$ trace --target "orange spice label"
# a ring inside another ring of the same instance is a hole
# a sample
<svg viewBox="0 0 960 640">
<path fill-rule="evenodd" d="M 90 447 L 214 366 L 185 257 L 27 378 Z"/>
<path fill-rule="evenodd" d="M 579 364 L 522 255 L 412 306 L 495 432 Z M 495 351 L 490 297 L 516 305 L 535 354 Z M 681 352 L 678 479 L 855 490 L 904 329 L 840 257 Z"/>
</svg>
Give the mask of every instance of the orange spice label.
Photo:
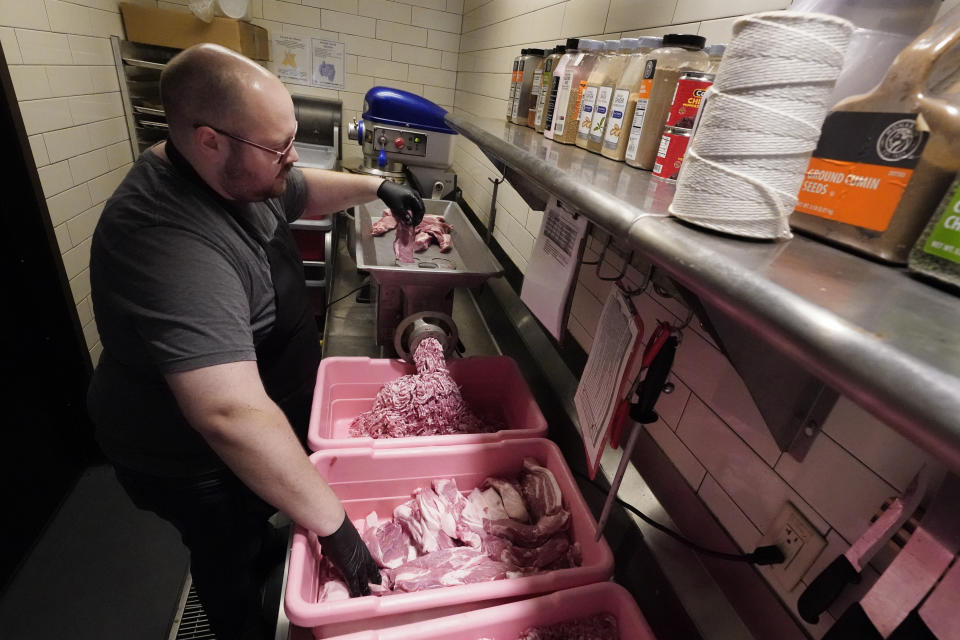
<svg viewBox="0 0 960 640">
<path fill-rule="evenodd" d="M 887 229 L 913 174 L 929 135 L 917 126 L 917 114 L 850 112 L 832 112 L 824 123 L 820 139 L 807 168 L 798 196 L 796 211 L 879 232 Z"/>
</svg>

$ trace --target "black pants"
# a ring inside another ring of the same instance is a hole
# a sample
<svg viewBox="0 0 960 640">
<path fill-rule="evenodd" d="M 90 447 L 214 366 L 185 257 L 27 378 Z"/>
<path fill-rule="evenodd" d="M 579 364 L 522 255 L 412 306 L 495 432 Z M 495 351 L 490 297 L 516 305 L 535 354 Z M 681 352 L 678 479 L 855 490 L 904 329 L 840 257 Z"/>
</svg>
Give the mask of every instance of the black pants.
<svg viewBox="0 0 960 640">
<path fill-rule="evenodd" d="M 249 490 L 227 469 L 189 478 L 166 478 L 147 475 L 117 467 L 116 472 L 119 481 L 138 508 L 151 511 L 174 525 L 190 552 L 191 572 L 198 596 L 204 607 L 213 630 L 219 640 L 261 640 L 272 637 L 275 620 L 267 620 L 262 606 L 261 589 L 269 571 L 282 561 L 285 549 L 282 535 L 267 522 L 274 510 Z"/>
</svg>

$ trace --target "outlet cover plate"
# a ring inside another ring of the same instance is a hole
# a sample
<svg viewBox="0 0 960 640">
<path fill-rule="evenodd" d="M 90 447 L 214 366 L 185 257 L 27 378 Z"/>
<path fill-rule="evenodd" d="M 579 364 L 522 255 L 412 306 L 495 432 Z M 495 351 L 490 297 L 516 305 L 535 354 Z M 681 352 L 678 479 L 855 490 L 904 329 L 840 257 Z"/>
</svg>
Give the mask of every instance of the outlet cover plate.
<svg viewBox="0 0 960 640">
<path fill-rule="evenodd" d="M 783 552 L 786 558 L 784 562 L 770 567 L 772 573 L 777 581 L 788 591 L 793 590 L 826 546 L 826 540 L 791 502 L 787 502 L 759 542 L 759 546 L 774 544 Z"/>
</svg>

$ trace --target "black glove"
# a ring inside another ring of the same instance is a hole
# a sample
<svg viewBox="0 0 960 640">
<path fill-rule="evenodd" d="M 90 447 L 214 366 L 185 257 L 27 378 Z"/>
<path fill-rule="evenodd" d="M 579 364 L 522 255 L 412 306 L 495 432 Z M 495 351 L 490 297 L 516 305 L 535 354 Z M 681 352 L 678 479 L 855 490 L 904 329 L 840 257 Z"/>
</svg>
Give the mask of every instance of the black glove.
<svg viewBox="0 0 960 640">
<path fill-rule="evenodd" d="M 321 546 L 321 552 L 335 565 L 342 575 L 348 587 L 351 597 L 370 595 L 369 582 L 380 585 L 381 579 L 379 569 L 362 539 L 350 519 L 345 515 L 343 522 L 335 532 L 327 536 L 318 536 Z"/>
<path fill-rule="evenodd" d="M 385 180 L 378 189 L 377 195 L 387 206 L 398 221 L 407 226 L 417 226 L 423 218 L 425 211 L 424 205 L 420 194 L 408 187 L 396 183 L 390 180 Z"/>
</svg>

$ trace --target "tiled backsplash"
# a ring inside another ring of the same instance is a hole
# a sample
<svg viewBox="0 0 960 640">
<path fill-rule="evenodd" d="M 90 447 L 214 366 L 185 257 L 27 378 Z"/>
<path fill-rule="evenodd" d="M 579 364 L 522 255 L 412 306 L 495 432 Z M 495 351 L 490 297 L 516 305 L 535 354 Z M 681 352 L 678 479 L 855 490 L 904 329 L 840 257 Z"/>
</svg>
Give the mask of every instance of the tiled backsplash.
<svg viewBox="0 0 960 640">
<path fill-rule="evenodd" d="M 828 546 L 797 587 L 787 593 L 765 568 L 761 573 L 793 612 L 797 596 L 816 573 L 862 533 L 885 498 L 902 490 L 922 464 L 939 469 L 931 457 L 847 399 L 841 398 L 802 463 L 780 452 L 740 377 L 709 336 L 694 323 L 686 332 L 673 369 L 674 393 L 662 396 L 657 408 L 662 419 L 647 427 L 650 435 L 733 539 L 743 550 L 752 550 L 786 501 L 792 502 L 828 540 Z M 692 0 L 572 0 L 562 3 L 469 0 L 465 3 L 455 109 L 473 115 L 502 119 L 506 108 L 511 64 L 521 47 L 551 47 L 569 36 L 609 38 L 676 32 L 699 33 L 711 43 L 728 41 L 737 15 L 787 7 L 789 0 L 739 0 L 728 2 Z M 495 238 L 517 267 L 524 272 L 543 214 L 530 208 L 507 182 L 499 185 Z M 501 176 L 476 146 L 460 137 L 455 156 L 455 168 L 468 205 L 486 222 L 493 190 L 489 179 Z M 575 292 L 569 325 L 571 335 L 589 352 L 597 321 L 611 284 L 598 279 L 593 267 L 583 267 Z M 648 332 L 659 318 L 680 323 L 686 311 L 681 302 L 648 292 L 635 300 Z M 828 630 L 833 618 L 825 614 L 817 626 L 803 625 L 816 638 Z M 617 273 L 623 259 L 607 253 L 603 273 Z M 592 237 L 585 259 L 596 259 L 603 244 Z M 635 286 L 643 277 L 630 267 L 627 279 Z M 843 610 L 841 602 L 831 612 L 836 615 Z M 944 11 L 958 3 L 953 0 L 944 5 Z"/>
</svg>

